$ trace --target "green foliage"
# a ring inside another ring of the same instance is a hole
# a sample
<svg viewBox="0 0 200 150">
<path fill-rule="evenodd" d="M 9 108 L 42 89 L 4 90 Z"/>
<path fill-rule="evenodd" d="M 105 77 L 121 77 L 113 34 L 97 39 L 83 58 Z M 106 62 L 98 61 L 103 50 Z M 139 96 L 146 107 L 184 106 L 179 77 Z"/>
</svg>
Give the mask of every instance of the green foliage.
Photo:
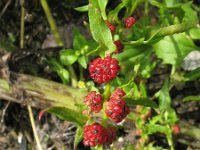
<svg viewBox="0 0 200 150">
<path fill-rule="evenodd" d="M 176 66 L 180 66 L 183 60 L 187 54 L 196 49 L 200 49 L 195 45 L 194 45 L 193 41 L 184 34 L 175 34 L 177 35 L 169 36 L 165 37 L 164 39 L 158 42 L 153 46 L 155 50 L 156 55 L 163 60 L 163 63 L 168 64 L 174 65 Z"/>
<path fill-rule="evenodd" d="M 53 71 L 57 72 L 57 73 L 60 77 L 61 78 L 63 83 L 66 84 L 70 83 L 69 82 L 69 74 L 68 70 L 65 69 L 63 65 L 59 63 L 56 59 L 52 58 L 48 58 L 50 59 L 47 59 L 47 62 L 50 66 Z"/>
<path fill-rule="evenodd" d="M 191 101 L 200 101 L 200 96 L 188 96 L 183 99 L 184 102 Z"/>
<path fill-rule="evenodd" d="M 74 142 L 74 149 L 76 149 L 77 145 L 80 143 L 83 138 L 83 127 L 82 126 L 78 126 L 76 130 L 76 132 Z"/>
<path fill-rule="evenodd" d="M 114 44 L 113 43 L 112 36 L 110 31 L 105 22 L 105 19 L 104 21 L 101 13 L 103 12 L 100 10 L 104 8 L 102 8 L 100 9 L 98 2 L 95 0 L 90 0 L 88 14 L 89 18 L 90 26 L 91 33 L 93 37 L 100 45 L 104 45 L 108 48 L 110 52 L 113 52 L 115 49 L 116 48 Z M 101 7 L 103 7 L 102 5 Z"/>
<path fill-rule="evenodd" d="M 147 107 L 156 108 L 158 107 L 156 103 L 153 101 L 149 99 L 140 99 L 136 100 L 128 98 L 125 99 L 127 103 L 130 107 L 135 107 L 133 106 L 139 105 Z"/>
<path fill-rule="evenodd" d="M 190 72 L 184 74 L 186 75 L 184 75 L 185 81 L 193 81 L 200 78 L 200 68 L 198 68 Z"/>
<path fill-rule="evenodd" d="M 200 28 L 196 25 L 199 20 L 195 5 L 191 1 L 171 0 L 153 0 L 149 1 L 145 0 L 125 0 L 121 1 L 112 7 L 108 7 L 109 0 L 89 0 L 89 4 L 74 9 L 81 12 L 88 12 L 89 23 L 85 23 L 90 30 L 92 39 L 86 39 L 75 27 L 73 31 L 74 35 L 73 48 L 60 50 L 59 61 L 50 58 L 49 62 L 52 66 L 53 70 L 57 72 L 65 84 L 69 84 L 69 82 L 73 77 L 69 69 L 66 69 L 65 66 L 74 66 L 79 65 L 80 73 L 79 77 L 81 81 L 86 81 L 84 87 L 91 91 L 93 90 L 103 92 L 104 100 L 106 102 L 113 90 L 119 87 L 123 88 L 127 93 L 124 98 L 127 104 L 133 109 L 140 107 L 136 116 L 134 111 L 129 114 L 128 118 L 134 121 L 137 128 L 141 130 L 141 138 L 145 141 L 140 145 L 142 150 L 148 149 L 157 150 L 164 149 L 160 146 L 154 146 L 154 143 L 149 143 L 148 139 L 149 135 L 153 134 L 162 133 L 166 138 L 170 149 L 174 150 L 172 130 L 171 128 L 178 120 L 176 112 L 172 105 L 172 98 L 170 94 L 172 88 L 176 88 L 178 81 L 183 87 L 185 82 L 198 80 L 200 76 L 200 70 L 198 68 L 190 72 L 181 71 L 183 61 L 190 52 L 200 50 L 199 46 L 195 44 L 194 40 L 200 40 Z M 118 60 L 121 68 L 119 75 L 116 79 L 104 85 L 98 86 L 88 78 L 88 74 L 83 74 L 86 70 L 90 60 L 97 56 L 102 57 L 115 51 L 117 47 L 113 43 L 114 40 L 121 40 L 124 47 L 123 52 L 119 54 L 112 54 L 112 56 Z M 74 122 L 79 125 L 75 137 L 74 146 L 76 147 L 83 137 L 83 125 L 88 121 L 88 117 L 68 108 L 50 108 L 48 111 L 56 115 L 62 119 Z M 155 88 L 151 94 L 148 90 L 151 79 L 155 77 L 161 67 L 168 70 L 161 81 L 155 81 L 162 84 L 162 87 Z M 123 19 L 132 16 L 136 16 L 137 22 L 130 28 L 126 28 L 123 22 Z M 91 114 L 98 118 L 101 116 L 102 124 L 107 126 L 108 119 L 103 111 L 99 115 Z M 107 20 L 116 26 L 116 31 L 113 36 L 105 21 Z M 193 95 L 188 95 L 182 101 L 190 101 L 194 100 L 199 101 L 199 96 Z M 87 109 L 81 104 L 75 105 L 81 110 Z M 126 145 L 125 150 L 134 149 L 133 145 Z M 147 116 L 144 120 L 146 114 L 150 113 L 153 109 L 155 113 L 151 116 Z M 92 149 L 104 149 L 101 145 Z"/>
<path fill-rule="evenodd" d="M 88 118 L 88 117 L 84 115 L 77 111 L 64 107 L 51 107 L 53 108 L 49 108 L 47 111 L 53 114 L 54 114 L 61 119 L 64 120 L 76 123 L 77 125 L 82 126 L 85 124 Z"/>
<path fill-rule="evenodd" d="M 72 65 L 78 58 L 78 56 L 76 55 L 74 50 L 68 49 L 66 50 L 64 50 L 60 51 L 60 61 L 65 65 Z"/>
</svg>

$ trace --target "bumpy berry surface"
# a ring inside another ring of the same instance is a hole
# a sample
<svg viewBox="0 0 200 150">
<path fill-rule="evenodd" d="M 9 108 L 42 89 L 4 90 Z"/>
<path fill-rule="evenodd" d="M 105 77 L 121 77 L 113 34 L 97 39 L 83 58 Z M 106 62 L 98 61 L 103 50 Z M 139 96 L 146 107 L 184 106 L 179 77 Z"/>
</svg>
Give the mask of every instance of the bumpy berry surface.
<svg viewBox="0 0 200 150">
<path fill-rule="evenodd" d="M 91 92 L 87 95 L 85 96 L 84 103 L 89 107 L 91 112 L 93 112 L 97 113 L 102 109 L 103 99 L 102 95 L 96 92 L 97 91 L 93 91 Z"/>
<path fill-rule="evenodd" d="M 93 124 L 85 126 L 84 129 L 84 135 L 83 144 L 86 146 L 95 146 L 101 144 L 106 144 L 107 140 L 107 132 L 106 128 L 101 125 L 98 123 L 93 123 Z"/>
<path fill-rule="evenodd" d="M 115 99 L 113 100 L 120 99 L 127 94 L 120 88 L 117 88 L 112 94 L 110 97 L 110 100 Z"/>
<path fill-rule="evenodd" d="M 115 46 L 116 44 L 116 49 L 115 53 L 119 53 L 123 52 L 124 47 L 120 40 L 115 40 L 117 41 L 114 41 Z"/>
<path fill-rule="evenodd" d="M 118 88 L 119 89 L 116 89 L 110 97 L 110 99 L 107 103 L 105 113 L 106 111 L 106 114 L 113 122 L 118 123 L 122 121 L 130 112 L 130 108 L 129 107 L 126 103 L 122 98 L 125 94 L 125 93 L 122 89 Z"/>
<path fill-rule="evenodd" d="M 119 62 L 118 63 L 117 59 L 110 57 L 112 56 L 108 56 L 103 59 L 101 58 L 97 58 L 90 63 L 89 68 L 90 77 L 94 80 L 94 82 L 101 84 L 102 83 L 108 82 L 116 77 L 120 69 Z"/>
<path fill-rule="evenodd" d="M 112 34 L 113 35 L 114 35 L 116 28 L 117 27 L 113 25 L 108 21 L 107 20 L 105 21 L 110 30 Z"/>
<path fill-rule="evenodd" d="M 130 28 L 135 24 L 136 20 L 134 17 L 129 17 L 123 20 L 124 24 L 127 28 Z"/>
</svg>

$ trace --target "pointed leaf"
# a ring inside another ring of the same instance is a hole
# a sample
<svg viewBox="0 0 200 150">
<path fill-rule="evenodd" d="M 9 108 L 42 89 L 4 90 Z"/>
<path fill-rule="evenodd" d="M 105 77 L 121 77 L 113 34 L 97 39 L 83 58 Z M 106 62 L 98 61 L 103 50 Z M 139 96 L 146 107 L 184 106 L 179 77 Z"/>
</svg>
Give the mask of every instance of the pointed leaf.
<svg viewBox="0 0 200 150">
<path fill-rule="evenodd" d="M 106 6 L 108 2 L 108 0 L 98 0 L 98 2 L 101 12 L 102 18 L 105 20 L 107 20 L 106 10 Z"/>
<path fill-rule="evenodd" d="M 77 127 L 74 141 L 74 150 L 76 150 L 76 148 L 83 138 L 83 127 L 82 126 L 78 126 L 78 129 Z"/>
<path fill-rule="evenodd" d="M 163 133 L 167 135 L 169 135 L 171 133 L 170 128 L 169 128 L 166 126 L 164 126 L 156 124 L 149 124 L 145 127 L 147 127 L 148 134 L 158 133 L 157 132 Z"/>
<path fill-rule="evenodd" d="M 49 108 L 47 111 L 55 115 L 61 119 L 64 120 L 76 123 L 81 126 L 83 126 L 86 122 L 88 119 L 88 117 L 77 111 L 64 107 L 51 107 L 53 108 Z"/>
<path fill-rule="evenodd" d="M 164 84 L 162 88 L 159 92 L 159 107 L 162 112 L 163 112 L 170 108 L 171 102 L 171 98 L 169 92 L 169 80 L 165 80 Z"/>
<path fill-rule="evenodd" d="M 69 50 L 62 50 L 60 53 L 60 61 L 65 65 L 71 65 L 77 60 L 78 56 L 76 54 L 75 56 L 75 51 L 73 50 L 67 49 Z"/>
<path fill-rule="evenodd" d="M 73 31 L 74 33 L 73 48 L 77 50 L 81 50 L 86 44 L 87 46 L 87 41 L 85 37 L 81 34 L 79 30 L 75 28 Z"/>
<path fill-rule="evenodd" d="M 184 98 L 183 101 L 183 102 L 192 101 L 200 101 L 200 96 L 188 96 Z"/>
<path fill-rule="evenodd" d="M 194 49 L 198 50 L 199 49 L 198 47 L 194 45 L 193 41 L 186 36 L 186 34 L 175 34 L 177 35 L 169 36 L 165 37 L 165 38 L 157 43 L 153 46 L 155 50 L 157 56 L 162 59 L 164 64 L 168 64 L 180 66 L 180 65 L 187 54 L 194 50 Z"/>
<path fill-rule="evenodd" d="M 114 44 L 113 43 L 112 36 L 110 31 L 106 24 L 101 15 L 101 12 L 98 4 L 96 0 L 90 0 L 89 7 L 88 15 L 89 15 L 90 28 L 93 38 L 100 44 L 106 45 L 110 52 L 116 51 L 115 50 L 116 48 Z"/>
<path fill-rule="evenodd" d="M 198 68 L 194 70 L 190 72 L 189 72 L 184 75 L 185 81 L 192 81 L 200 78 L 200 68 Z"/>
<path fill-rule="evenodd" d="M 87 12 L 88 10 L 88 5 L 83 6 L 74 8 L 76 10 L 82 12 Z"/>
<path fill-rule="evenodd" d="M 136 100 L 129 98 L 125 98 L 125 100 L 128 106 L 129 105 L 131 107 L 133 107 L 137 105 L 145 106 L 146 107 L 157 108 L 158 107 L 156 103 L 150 99 L 145 98 L 147 99 L 142 99 Z"/>
<path fill-rule="evenodd" d="M 83 55 L 84 56 L 79 57 L 78 60 L 78 61 L 83 68 L 86 69 L 87 67 L 87 57 Z"/>
</svg>

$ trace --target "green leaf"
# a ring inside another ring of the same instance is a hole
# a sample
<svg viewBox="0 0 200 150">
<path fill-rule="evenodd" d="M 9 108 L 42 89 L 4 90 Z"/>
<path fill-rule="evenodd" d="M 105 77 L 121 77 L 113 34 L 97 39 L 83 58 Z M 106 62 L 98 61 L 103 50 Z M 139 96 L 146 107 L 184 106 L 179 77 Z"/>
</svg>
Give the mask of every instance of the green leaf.
<svg viewBox="0 0 200 150">
<path fill-rule="evenodd" d="M 82 67 L 86 69 L 87 67 L 87 57 L 83 55 L 83 56 L 80 57 L 79 56 L 78 61 Z"/>
<path fill-rule="evenodd" d="M 65 84 L 69 83 L 69 74 L 68 70 L 67 70 L 64 68 L 57 70 L 58 75 L 59 75 L 63 82 Z"/>
<path fill-rule="evenodd" d="M 200 39 L 200 28 L 198 27 L 194 28 L 193 28 L 189 30 L 189 34 L 191 38 L 196 40 L 199 39 Z"/>
<path fill-rule="evenodd" d="M 150 34 L 150 38 L 146 41 L 144 42 L 149 43 L 160 40 L 162 38 L 168 35 L 172 35 L 176 33 L 181 33 L 186 31 L 191 28 L 196 26 L 196 21 L 192 22 L 191 21 L 189 22 L 185 22 L 181 24 L 169 25 L 171 26 L 165 27 L 158 29 L 155 28 L 155 32 L 154 30 L 150 32 L 153 32 L 151 33 Z"/>
<path fill-rule="evenodd" d="M 112 36 L 110 31 L 106 24 L 101 15 L 101 12 L 98 4 L 96 0 L 90 0 L 89 7 L 88 15 L 89 15 L 90 28 L 92 35 L 95 40 L 96 41 L 100 44 L 106 45 L 109 50 L 109 52 L 114 52 L 116 48 L 114 44 L 113 43 Z"/>
<path fill-rule="evenodd" d="M 108 0 L 98 0 L 98 2 L 101 12 L 101 14 L 104 20 L 107 20 L 106 10 L 106 6 L 108 2 Z"/>
<path fill-rule="evenodd" d="M 192 7 L 191 3 L 186 4 L 188 5 L 184 5 L 181 7 L 184 12 L 184 16 L 183 20 L 186 21 L 198 21 L 199 19 L 198 18 L 197 11 L 195 11 Z"/>
<path fill-rule="evenodd" d="M 148 51 L 148 53 L 146 53 L 146 55 L 139 60 L 140 68 L 139 66 L 139 71 L 138 71 L 141 75 L 143 78 L 149 78 L 153 72 L 153 71 L 156 66 L 157 61 L 156 63 L 156 61 L 152 61 L 152 51 Z"/>
<path fill-rule="evenodd" d="M 87 45 L 87 41 L 84 36 L 80 33 L 81 32 L 77 30 L 79 29 L 74 28 L 73 33 L 74 31 L 74 33 L 73 48 L 77 50 L 80 50 Z"/>
<path fill-rule="evenodd" d="M 65 69 L 61 63 L 60 65 L 60 62 L 53 58 L 49 58 L 48 60 L 47 58 L 47 61 L 53 71 L 57 72 L 57 73 L 62 80 L 63 83 L 66 84 L 69 82 L 69 74 L 68 70 Z"/>
<path fill-rule="evenodd" d="M 176 34 L 172 36 L 168 36 L 164 38 L 164 39 L 153 45 L 155 52 L 158 57 L 162 59 L 164 64 L 168 64 L 180 66 L 180 65 L 187 54 L 194 50 L 194 49 L 198 50 L 199 48 L 196 46 L 194 44 L 192 40 L 186 36 L 187 35 L 183 33 L 181 34 Z"/>
<path fill-rule="evenodd" d="M 149 124 L 145 127 L 147 127 L 148 134 L 158 133 L 157 132 L 163 133 L 167 135 L 169 135 L 171 132 L 170 128 L 169 128 L 166 126 L 164 126 L 156 124 Z"/>
<path fill-rule="evenodd" d="M 109 11 L 108 16 L 108 20 L 111 22 L 116 22 L 120 23 L 120 21 L 118 17 L 118 15 L 120 11 L 124 6 L 124 4 L 123 3 L 119 3 L 117 7 L 113 10 Z"/>
<path fill-rule="evenodd" d="M 185 81 L 192 81 L 200 78 L 200 68 L 198 68 L 194 70 L 190 72 L 189 72 L 184 75 Z"/>
<path fill-rule="evenodd" d="M 139 58 L 137 57 L 141 57 L 148 54 L 151 49 L 149 47 L 142 45 L 144 46 L 138 46 L 138 47 L 130 45 L 125 45 L 125 48 L 124 46 L 125 51 L 119 55 L 113 55 L 113 57 L 118 58 L 116 59 L 120 62 L 126 61 L 130 59 L 133 61 L 133 59 L 136 60 Z"/>
<path fill-rule="evenodd" d="M 83 127 L 82 126 L 78 126 L 78 129 L 77 127 L 74 141 L 74 150 L 76 150 L 76 148 L 83 138 Z"/>
<path fill-rule="evenodd" d="M 88 117 L 84 115 L 77 111 L 64 107 L 51 107 L 53 108 L 49 108 L 47 111 L 55 115 L 61 119 L 64 120 L 76 123 L 77 124 L 80 126 L 83 126 L 86 122 L 88 119 Z"/>
<path fill-rule="evenodd" d="M 156 103 L 150 99 L 144 98 L 146 99 L 141 99 L 135 100 L 131 98 L 125 98 L 125 100 L 128 106 L 129 105 L 131 107 L 135 107 L 137 105 L 145 106 L 146 107 L 157 108 L 158 107 Z"/>
<path fill-rule="evenodd" d="M 200 96 L 188 96 L 184 98 L 183 101 L 183 102 L 192 101 L 200 101 Z"/>
<path fill-rule="evenodd" d="M 60 53 L 60 61 L 65 65 L 71 65 L 72 64 L 77 60 L 78 56 L 76 54 L 75 56 L 75 51 L 70 49 L 66 49 L 68 50 L 61 50 Z"/>
<path fill-rule="evenodd" d="M 87 12 L 88 10 L 88 5 L 83 6 L 74 8 L 76 10 L 82 12 Z"/>
<path fill-rule="evenodd" d="M 163 112 L 167 110 L 172 106 L 170 106 L 171 104 L 171 98 L 169 92 L 169 87 L 170 85 L 169 80 L 165 80 L 164 84 L 159 92 L 159 107 L 161 112 Z"/>
</svg>

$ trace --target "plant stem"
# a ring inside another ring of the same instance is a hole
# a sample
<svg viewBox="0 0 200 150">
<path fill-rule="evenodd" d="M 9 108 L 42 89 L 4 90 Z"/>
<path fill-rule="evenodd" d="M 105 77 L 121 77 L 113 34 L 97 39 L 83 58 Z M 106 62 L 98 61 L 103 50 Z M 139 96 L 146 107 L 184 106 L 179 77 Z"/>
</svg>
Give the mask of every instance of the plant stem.
<svg viewBox="0 0 200 150">
<path fill-rule="evenodd" d="M 34 137 L 35 139 L 39 150 L 43 150 L 42 149 L 38 135 L 36 129 L 33 115 L 31 106 L 29 105 L 26 107 L 28 108 L 29 116 L 32 128 L 34 135 Z"/>
<path fill-rule="evenodd" d="M 102 125 L 106 127 L 107 127 L 107 122 L 108 118 L 105 112 L 106 106 L 106 104 L 109 98 L 110 94 L 110 87 L 111 89 L 110 83 L 107 83 L 103 94 L 103 100 L 104 98 L 103 107 L 103 116 Z"/>
<path fill-rule="evenodd" d="M 53 107 L 60 106 L 69 108 L 74 110 L 78 110 L 79 108 L 75 104 L 80 103 L 80 99 L 82 99 L 87 91 L 84 89 L 73 88 L 53 81 L 40 78 L 28 75 L 20 74 L 18 74 L 11 72 L 10 73 L 12 77 L 12 83 L 10 84 L 8 80 L 0 76 L 0 99 L 3 99 L 17 103 L 20 103 L 26 105 L 30 105 L 34 107 L 44 109 L 49 107 Z M 28 100 L 25 99 L 28 98 Z"/>
<path fill-rule="evenodd" d="M 37 133 L 35 125 L 33 116 L 32 109 L 30 105 L 27 105 L 28 110 L 29 114 L 29 116 L 32 128 L 36 142 L 39 150 L 43 150 L 42 149 Z M 24 23 L 25 25 L 24 21 L 25 13 L 25 8 L 23 7 L 24 3 L 24 0 L 22 0 L 21 13 L 21 24 L 20 29 L 21 27 L 20 32 L 20 47 L 21 49 L 24 48 Z M 28 98 L 23 98 L 26 99 Z"/>
<path fill-rule="evenodd" d="M 24 0 L 22 0 L 21 4 L 22 2 L 21 7 L 21 18 L 20 31 L 20 47 L 21 49 L 24 48 L 24 22 L 25 12 L 25 8 L 23 7 L 24 3 Z"/>
<path fill-rule="evenodd" d="M 45 1 L 47 0 L 40 0 L 41 2 L 41 4 L 45 13 L 50 26 L 52 32 L 55 38 L 56 42 L 58 45 L 58 46 L 62 47 L 63 45 L 62 39 L 61 38 L 57 27 L 54 20 L 50 10 L 47 2 Z"/>
<path fill-rule="evenodd" d="M 71 79 L 71 83 L 72 87 L 77 87 L 78 83 L 77 81 L 77 77 L 75 72 L 72 66 L 67 66 L 68 70 L 70 74 Z"/>
</svg>

